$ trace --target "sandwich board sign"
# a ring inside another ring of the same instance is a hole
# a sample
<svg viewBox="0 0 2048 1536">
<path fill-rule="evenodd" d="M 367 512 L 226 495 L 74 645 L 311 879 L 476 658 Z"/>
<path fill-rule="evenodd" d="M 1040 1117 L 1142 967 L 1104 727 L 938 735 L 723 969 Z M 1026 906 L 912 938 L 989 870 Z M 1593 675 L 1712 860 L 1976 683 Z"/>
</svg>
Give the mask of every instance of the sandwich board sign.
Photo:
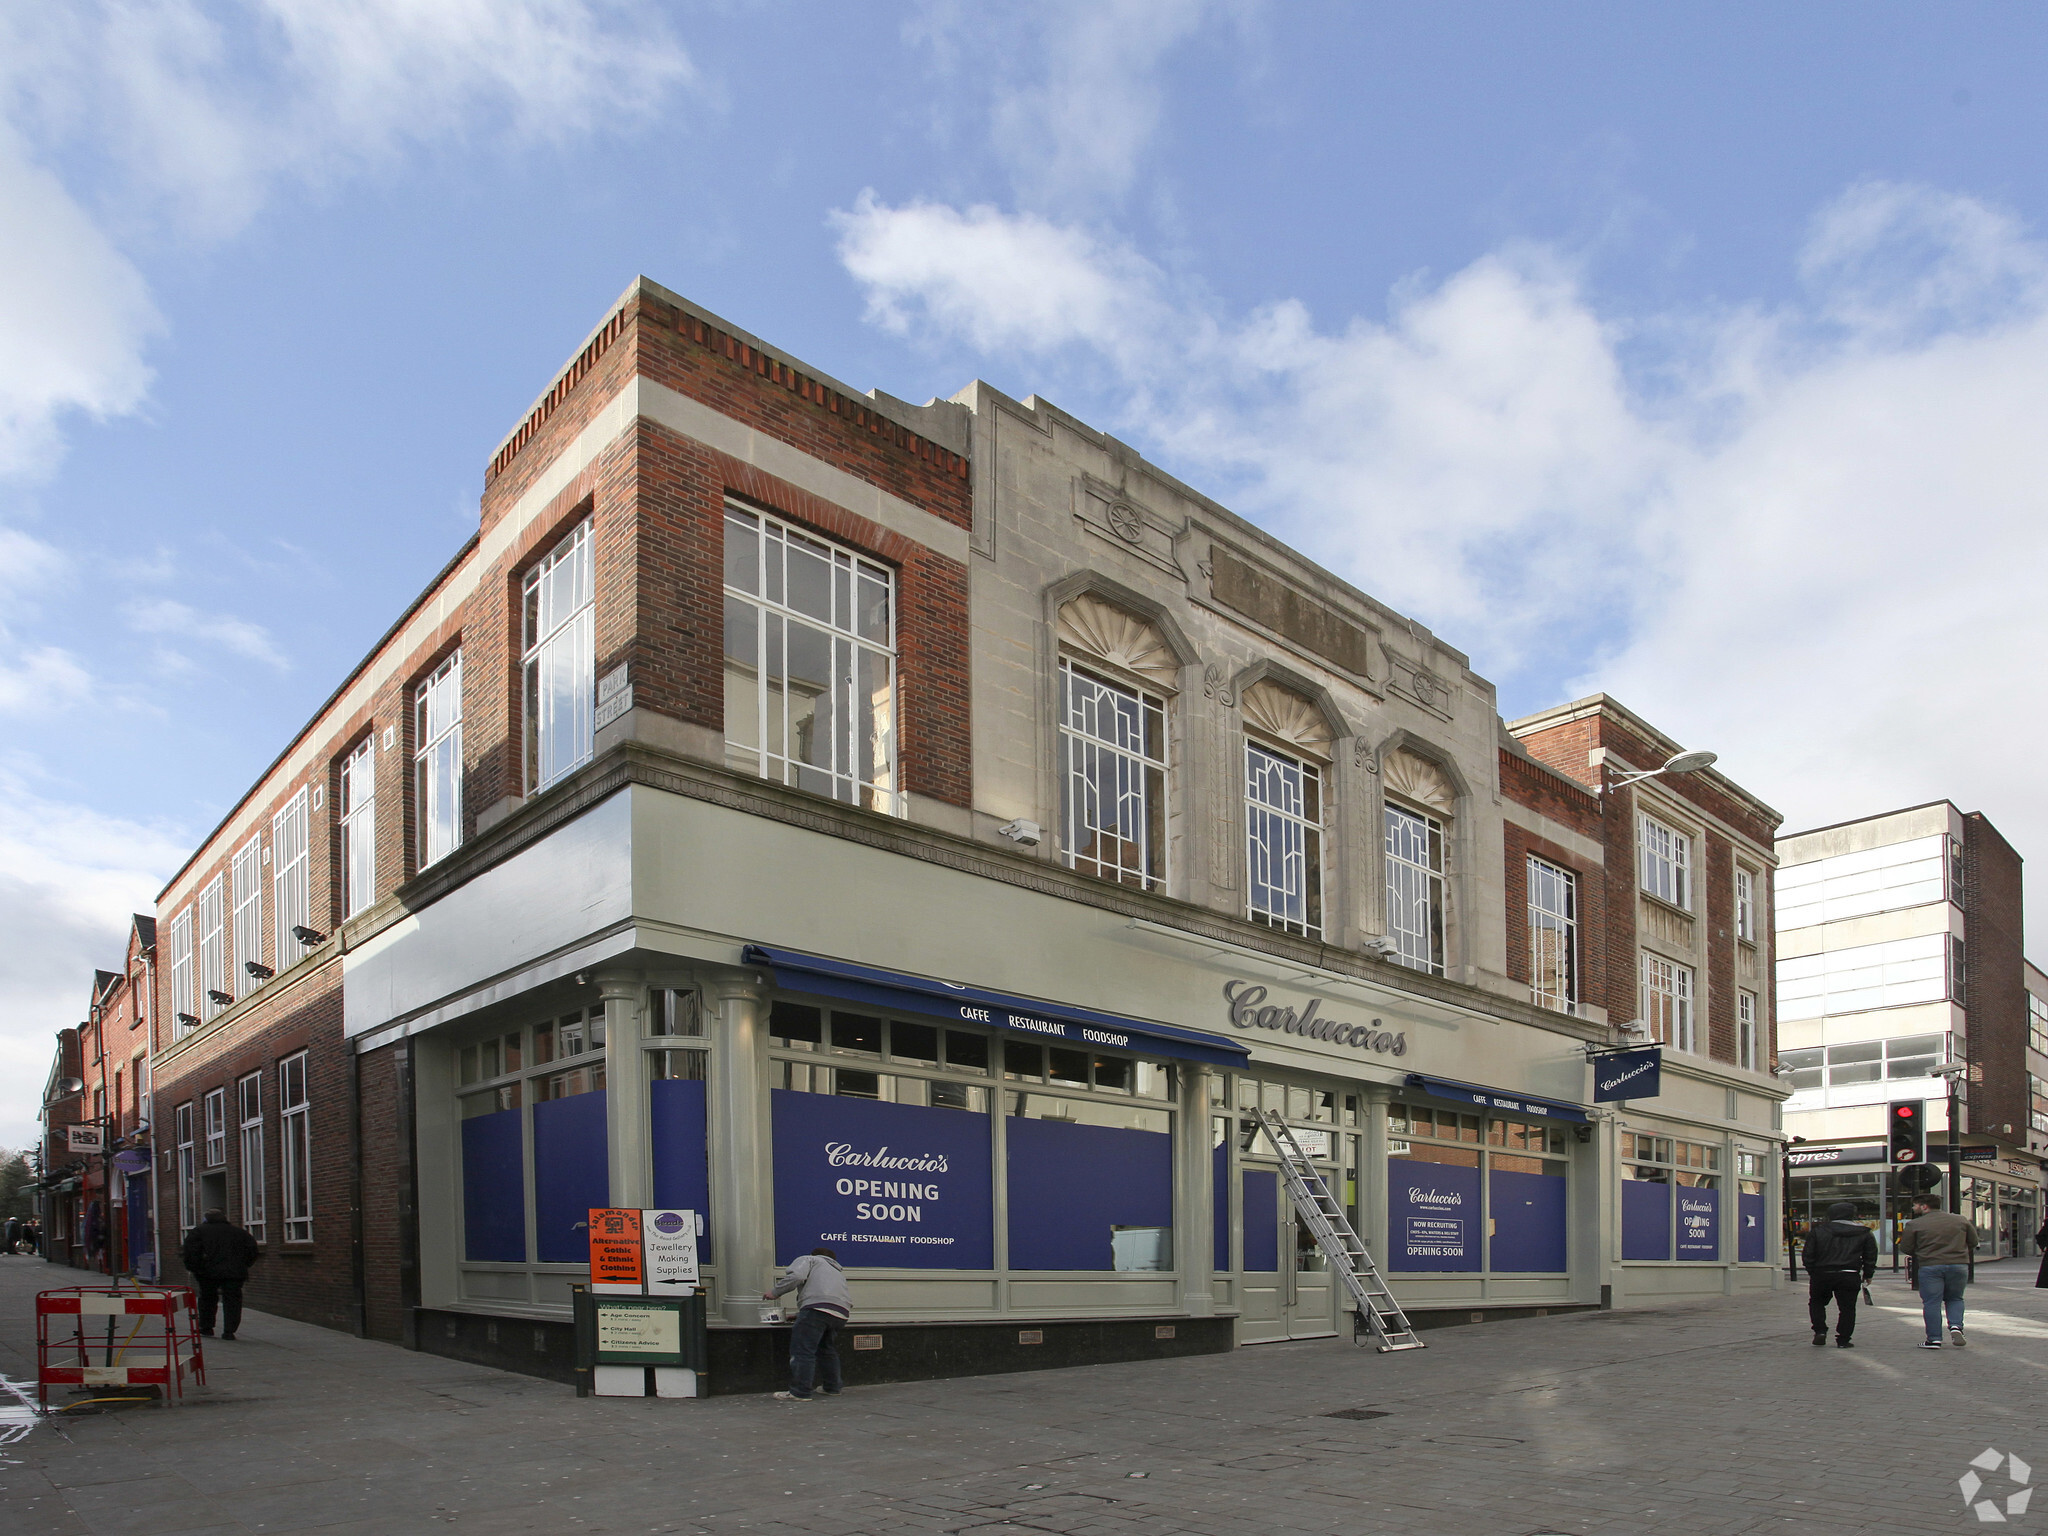
<svg viewBox="0 0 2048 1536">
<path fill-rule="evenodd" d="M 621 1294 L 688 1295 L 700 1283 L 697 1242 L 698 1218 L 694 1210 L 593 1208 L 588 1211 L 590 1283 L 593 1294 Z"/>
<path fill-rule="evenodd" d="M 653 1295 L 685 1295 L 699 1283 L 696 1212 L 688 1210 L 651 1209 L 640 1212 L 647 1292 Z"/>
<path fill-rule="evenodd" d="M 588 1212 L 588 1228 L 590 1283 L 594 1292 L 622 1292 L 639 1293 L 644 1290 L 644 1271 L 641 1242 L 641 1212 L 628 1208 L 591 1208 Z"/>
</svg>

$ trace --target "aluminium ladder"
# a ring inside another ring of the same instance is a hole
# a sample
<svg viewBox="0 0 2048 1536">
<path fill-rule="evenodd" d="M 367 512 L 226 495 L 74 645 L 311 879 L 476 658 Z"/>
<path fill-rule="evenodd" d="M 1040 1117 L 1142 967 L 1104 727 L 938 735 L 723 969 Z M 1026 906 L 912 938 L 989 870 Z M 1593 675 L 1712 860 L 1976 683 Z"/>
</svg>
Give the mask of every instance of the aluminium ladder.
<svg viewBox="0 0 2048 1536">
<path fill-rule="evenodd" d="M 1380 1353 L 1422 1349 L 1427 1346 L 1417 1337 L 1359 1236 L 1347 1221 L 1342 1208 L 1284 1120 L 1274 1111 L 1259 1109 L 1252 1113 L 1279 1155 L 1283 1178 L 1292 1202 L 1354 1302 L 1356 1318 L 1370 1327 Z"/>
</svg>

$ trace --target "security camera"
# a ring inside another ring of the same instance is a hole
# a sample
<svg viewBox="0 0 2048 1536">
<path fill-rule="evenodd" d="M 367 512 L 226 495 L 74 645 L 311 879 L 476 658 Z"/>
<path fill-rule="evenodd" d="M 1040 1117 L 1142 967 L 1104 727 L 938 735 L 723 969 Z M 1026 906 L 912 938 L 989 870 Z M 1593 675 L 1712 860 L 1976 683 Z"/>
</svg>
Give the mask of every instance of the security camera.
<svg viewBox="0 0 2048 1536">
<path fill-rule="evenodd" d="M 995 829 L 999 835 L 1023 846 L 1036 846 L 1042 839 L 1042 830 L 1037 822 L 1026 819 L 1014 819 Z"/>
<path fill-rule="evenodd" d="M 1952 1061 L 1934 1067 L 1930 1075 L 1947 1079 L 1959 1079 L 1965 1077 L 1969 1070 L 1967 1061 Z"/>
</svg>

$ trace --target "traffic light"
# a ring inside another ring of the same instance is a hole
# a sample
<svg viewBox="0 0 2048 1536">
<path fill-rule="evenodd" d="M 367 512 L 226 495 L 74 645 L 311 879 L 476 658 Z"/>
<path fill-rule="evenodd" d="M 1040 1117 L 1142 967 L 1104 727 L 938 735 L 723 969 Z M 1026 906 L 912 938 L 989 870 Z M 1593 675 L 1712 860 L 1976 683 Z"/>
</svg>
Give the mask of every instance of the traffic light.
<svg viewBox="0 0 2048 1536">
<path fill-rule="evenodd" d="M 1891 1101 L 1888 1114 L 1890 1161 L 1895 1164 L 1915 1164 L 1925 1162 L 1924 1104 L 1919 1101 Z"/>
</svg>

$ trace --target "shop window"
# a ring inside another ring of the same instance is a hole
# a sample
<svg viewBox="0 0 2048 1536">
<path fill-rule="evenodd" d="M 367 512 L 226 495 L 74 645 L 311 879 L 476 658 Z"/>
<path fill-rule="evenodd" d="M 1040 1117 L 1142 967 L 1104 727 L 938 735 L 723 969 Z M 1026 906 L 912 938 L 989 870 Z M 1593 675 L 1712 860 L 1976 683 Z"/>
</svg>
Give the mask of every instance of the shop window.
<svg viewBox="0 0 2048 1536">
<path fill-rule="evenodd" d="M 1560 1126 L 1502 1116 L 1482 1117 L 1427 1105 L 1390 1104 L 1388 1125 L 1390 1269 L 1415 1272 L 1563 1273 L 1567 1268 L 1567 1134 Z M 1482 1187 L 1489 1220 L 1483 1233 L 1480 1216 Z"/>
<path fill-rule="evenodd" d="M 586 518 L 527 574 L 523 586 L 522 623 L 525 783 L 529 795 L 544 790 L 590 759 L 593 748 L 594 688 L 594 563 L 592 522 Z"/>
<path fill-rule="evenodd" d="M 704 1013 L 698 993 L 694 991 L 657 988 L 652 990 L 649 1001 L 649 1034 L 653 1036 L 684 1037 L 701 1037 L 705 1034 Z"/>
<path fill-rule="evenodd" d="M 817 1047 L 822 1041 L 823 1011 L 817 1007 L 779 1000 L 771 1003 L 769 1029 L 772 1044 L 786 1048 Z"/>
<path fill-rule="evenodd" d="M 1006 1094 L 1010 1265 L 1013 1270 L 1156 1271 L 1172 1269 L 1172 1117 L 1165 1110 L 1048 1094 L 1014 1091 Z"/>
<path fill-rule="evenodd" d="M 1314 938 L 1322 935 L 1322 858 L 1323 790 L 1321 772 L 1315 765 L 1249 740 L 1245 741 L 1248 904 L 1250 919 Z"/>
<path fill-rule="evenodd" d="M 889 1026 L 889 1054 L 895 1058 L 935 1064 L 939 1061 L 939 1030 L 934 1026 L 893 1020 Z"/>
<path fill-rule="evenodd" d="M 748 509 L 727 505 L 725 531 L 725 733 L 730 766 L 885 814 L 903 813 L 896 778 L 896 694 L 895 579 L 892 571 L 829 541 Z"/>
<path fill-rule="evenodd" d="M 1033 1042 L 1006 1039 L 1003 1043 L 1004 1075 L 1013 1079 L 1042 1079 L 1045 1071 L 1044 1048 Z"/>
<path fill-rule="evenodd" d="M 1444 824 L 1435 818 L 1390 802 L 1384 806 L 1384 843 L 1386 874 L 1387 935 L 1395 944 L 1398 963 L 1432 974 L 1445 974 Z"/>
<path fill-rule="evenodd" d="M 1623 1166 L 1623 1259 L 1718 1260 L 1720 1256 L 1721 1148 L 1715 1145 L 1638 1132 L 1623 1132 L 1621 1139 Z"/>
<path fill-rule="evenodd" d="M 1167 754 L 1165 704 L 1161 697 L 1120 685 L 1061 659 L 1061 707 L 1058 769 L 1061 800 L 1060 846 L 1067 863 L 1083 873 L 1152 890 L 1163 888 L 1166 876 Z"/>
<path fill-rule="evenodd" d="M 605 1020 L 602 1005 L 573 1012 L 536 1026 L 533 1032 L 533 1060 L 536 1065 L 579 1056 L 587 1052 L 603 1050 L 605 1043 Z"/>
<path fill-rule="evenodd" d="M 843 1012 L 834 1008 L 831 1014 L 830 1040 L 834 1050 L 879 1057 L 882 1050 L 882 1020 L 872 1016 Z"/>
<path fill-rule="evenodd" d="M 989 1070 L 989 1036 L 949 1029 L 945 1033 L 946 1064 L 953 1069 L 985 1073 Z"/>
</svg>

